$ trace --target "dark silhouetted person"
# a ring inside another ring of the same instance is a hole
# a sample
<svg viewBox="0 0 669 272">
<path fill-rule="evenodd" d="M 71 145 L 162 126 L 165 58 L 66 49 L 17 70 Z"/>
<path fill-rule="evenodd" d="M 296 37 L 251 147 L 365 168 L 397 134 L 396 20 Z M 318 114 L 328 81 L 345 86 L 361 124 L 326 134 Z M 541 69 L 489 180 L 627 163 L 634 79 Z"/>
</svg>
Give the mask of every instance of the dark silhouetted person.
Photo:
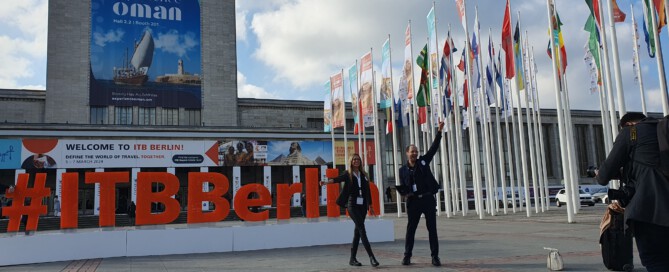
<svg viewBox="0 0 669 272">
<path fill-rule="evenodd" d="M 429 235 L 429 239 L 432 261 L 433 266 L 440 266 L 441 264 L 439 257 L 439 245 L 436 224 L 436 200 L 435 195 L 439 190 L 439 185 L 431 171 L 430 167 L 430 163 L 439 148 L 444 123 L 440 120 L 437 134 L 428 151 L 422 156 L 418 157 L 418 150 L 416 146 L 412 144 L 406 147 L 407 162 L 399 171 L 401 185 L 408 188 L 408 192 L 403 192 L 406 201 L 408 220 L 406 235 L 404 257 L 402 261 L 402 265 L 410 265 L 414 243 L 415 233 L 420 220 L 421 214 L 424 214 L 427 228 Z"/>
<path fill-rule="evenodd" d="M 134 226 L 135 225 L 136 207 L 136 206 L 133 200 L 131 202 L 128 208 L 127 213 L 130 220 L 130 225 Z"/>
<path fill-rule="evenodd" d="M 635 238 L 641 261 L 648 271 L 669 271 L 669 177 L 662 174 L 659 168 L 660 151 L 657 132 L 658 120 L 654 118 L 647 118 L 641 113 L 627 113 L 621 119 L 619 125 L 621 129 L 608 156 L 599 169 L 596 178 L 599 184 L 607 185 L 611 179 L 626 177 L 628 184 L 632 185 L 635 192 L 625 209 L 625 222 L 632 231 Z"/>
</svg>

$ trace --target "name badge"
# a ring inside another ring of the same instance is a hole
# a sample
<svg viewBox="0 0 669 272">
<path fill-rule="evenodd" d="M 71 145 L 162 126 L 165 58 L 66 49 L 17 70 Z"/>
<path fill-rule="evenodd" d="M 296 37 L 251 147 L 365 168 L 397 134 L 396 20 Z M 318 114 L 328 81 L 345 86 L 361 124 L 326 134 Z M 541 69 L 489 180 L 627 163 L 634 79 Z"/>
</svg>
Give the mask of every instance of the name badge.
<svg viewBox="0 0 669 272">
<path fill-rule="evenodd" d="M 416 192 L 417 190 L 417 186 L 415 183 L 412 187 L 413 192 Z"/>
<path fill-rule="evenodd" d="M 363 198 L 361 197 L 357 197 L 357 199 L 356 204 L 359 205 L 363 205 Z"/>
</svg>

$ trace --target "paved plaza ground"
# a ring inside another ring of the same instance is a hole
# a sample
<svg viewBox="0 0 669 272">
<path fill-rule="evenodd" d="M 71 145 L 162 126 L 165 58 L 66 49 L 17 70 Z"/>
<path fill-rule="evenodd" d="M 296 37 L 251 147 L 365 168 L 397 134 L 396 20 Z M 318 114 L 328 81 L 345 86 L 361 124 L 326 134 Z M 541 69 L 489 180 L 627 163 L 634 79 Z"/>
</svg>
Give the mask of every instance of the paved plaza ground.
<svg viewBox="0 0 669 272">
<path fill-rule="evenodd" d="M 371 267 L 363 246 L 359 247 L 358 260 L 363 263 L 363 267 L 350 267 L 348 263 L 350 245 L 337 245 L 240 252 L 98 259 L 77 261 L 0 267 L 0 271 L 366 271 L 373 270 L 396 271 L 464 271 L 475 272 L 492 271 L 546 271 L 546 259 L 548 252 L 542 247 L 551 247 L 559 249 L 564 261 L 566 271 L 608 271 L 603 265 L 598 241 L 600 220 L 606 208 L 602 203 L 593 207 L 582 207 L 574 223 L 568 224 L 565 208 L 553 207 L 548 211 L 527 217 L 525 211 L 494 216 L 487 215 L 482 221 L 472 210 L 467 216 L 458 215 L 448 218 L 443 214 L 437 219 L 442 267 L 433 267 L 430 263 L 430 252 L 425 225 L 422 220 L 417 233 L 411 266 L 400 265 L 404 249 L 404 235 L 407 221 L 406 217 L 397 218 L 395 214 L 386 214 L 383 218 L 395 221 L 395 242 L 372 243 L 373 251 L 381 265 L 377 268 Z M 647 271 L 642 268 L 635 248 L 635 271 Z M 66 244 L 62 250 L 67 250 Z"/>
</svg>

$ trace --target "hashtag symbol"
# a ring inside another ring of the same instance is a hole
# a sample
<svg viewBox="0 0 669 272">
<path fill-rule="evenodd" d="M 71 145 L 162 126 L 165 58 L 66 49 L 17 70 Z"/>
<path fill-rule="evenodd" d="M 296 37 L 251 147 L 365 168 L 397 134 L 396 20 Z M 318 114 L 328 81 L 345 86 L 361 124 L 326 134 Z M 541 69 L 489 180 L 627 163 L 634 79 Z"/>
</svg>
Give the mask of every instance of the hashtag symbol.
<svg viewBox="0 0 669 272">
<path fill-rule="evenodd" d="M 26 231 L 35 231 L 37 227 L 39 216 L 47 214 L 47 206 L 42 204 L 42 200 L 50 194 L 50 189 L 45 187 L 46 177 L 46 173 L 38 173 L 35 178 L 33 188 L 28 188 L 29 174 L 19 174 L 16 186 L 12 193 L 9 189 L 6 193 L 6 197 L 12 200 L 12 206 L 2 207 L 2 215 L 9 218 L 8 232 L 15 232 L 19 231 L 19 227 L 22 215 L 27 217 Z M 29 199 L 31 201 L 25 201 Z"/>
</svg>

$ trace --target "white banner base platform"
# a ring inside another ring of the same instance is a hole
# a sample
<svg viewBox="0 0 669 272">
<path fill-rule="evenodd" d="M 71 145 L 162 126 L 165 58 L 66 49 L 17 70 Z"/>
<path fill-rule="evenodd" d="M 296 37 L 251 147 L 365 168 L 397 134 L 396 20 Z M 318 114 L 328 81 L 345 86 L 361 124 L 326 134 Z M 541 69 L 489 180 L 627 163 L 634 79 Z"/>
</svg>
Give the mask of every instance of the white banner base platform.
<svg viewBox="0 0 669 272">
<path fill-rule="evenodd" d="M 59 231 L 39 232 L 25 237 L 22 232 L 0 235 L 0 266 L 114 257 L 206 253 L 274 249 L 350 243 L 354 227 L 353 223 L 350 219 L 330 220 L 323 217 L 319 221 L 307 222 L 303 220 L 279 221 L 271 221 L 256 223 L 236 223 L 225 222 L 194 225 L 170 225 L 150 227 L 103 229 L 85 229 L 70 231 Z M 394 220 L 367 218 L 366 223 L 369 238 L 370 242 L 381 242 L 394 241 Z"/>
</svg>

